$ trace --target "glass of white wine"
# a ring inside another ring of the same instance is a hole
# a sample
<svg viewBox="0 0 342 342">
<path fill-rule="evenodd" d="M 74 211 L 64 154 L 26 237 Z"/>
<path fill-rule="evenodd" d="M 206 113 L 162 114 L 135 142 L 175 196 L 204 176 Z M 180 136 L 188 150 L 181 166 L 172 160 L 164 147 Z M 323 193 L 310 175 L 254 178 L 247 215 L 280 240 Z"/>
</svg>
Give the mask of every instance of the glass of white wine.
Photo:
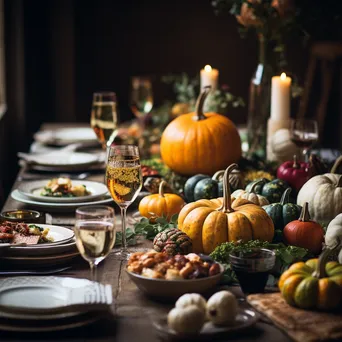
<svg viewBox="0 0 342 342">
<path fill-rule="evenodd" d="M 106 206 L 84 206 L 76 209 L 76 220 L 74 229 L 77 247 L 82 257 L 89 263 L 91 272 L 90 277 L 92 281 L 97 281 L 96 270 L 97 265 L 103 260 L 105 259 L 113 247 L 115 242 L 116 235 L 115 224 L 115 213 L 113 208 Z"/>
<path fill-rule="evenodd" d="M 117 127 L 118 121 L 117 117 L 116 100 L 116 94 L 113 92 L 97 92 L 93 94 L 93 98 L 91 116 L 91 126 L 97 136 L 98 140 L 101 144 L 104 150 L 112 143 L 116 136 L 117 132 Z"/>
<path fill-rule="evenodd" d="M 106 185 L 114 201 L 117 203 L 121 210 L 122 230 L 122 247 L 120 253 L 124 259 L 128 256 L 126 236 L 126 212 L 128 207 L 136 198 L 142 187 L 142 176 L 139 153 L 138 147 L 133 145 L 114 145 L 109 148 L 106 172 Z"/>
<path fill-rule="evenodd" d="M 144 122 L 144 119 L 151 111 L 153 107 L 153 98 L 152 83 L 150 77 L 133 76 L 131 80 L 131 109 L 133 113 L 138 119 L 143 126 Z"/>
</svg>

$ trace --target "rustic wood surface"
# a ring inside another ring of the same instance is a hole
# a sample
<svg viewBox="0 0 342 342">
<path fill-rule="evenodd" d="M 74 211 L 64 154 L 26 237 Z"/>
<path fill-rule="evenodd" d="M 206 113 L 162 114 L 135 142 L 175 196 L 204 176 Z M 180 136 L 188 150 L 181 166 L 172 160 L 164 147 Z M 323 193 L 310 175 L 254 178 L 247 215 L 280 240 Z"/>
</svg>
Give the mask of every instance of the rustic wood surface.
<svg viewBox="0 0 342 342">
<path fill-rule="evenodd" d="M 160 340 L 152 326 L 152 320 L 165 314 L 173 307 L 172 303 L 160 303 L 145 297 L 129 279 L 125 271 L 126 261 L 121 261 L 116 255 L 115 250 L 98 266 L 98 280 L 103 283 L 107 283 L 112 285 L 115 302 L 112 309 L 113 314 L 109 314 L 97 322 L 85 327 L 53 333 L 18 333 L 0 332 L 0 341 L 7 341 L 38 340 L 45 341 L 51 340 L 76 341 L 121 341 L 125 342 L 146 341 L 152 342 Z M 253 327 L 238 334 L 220 339 L 220 341 L 268 341 L 287 342 L 291 340 L 282 331 L 273 325 L 270 321 L 263 319 Z M 64 273 L 60 273 L 59 276 L 68 276 L 78 278 L 89 278 L 89 271 L 88 264 L 79 256 L 71 264 L 72 268 Z M 59 213 L 51 212 L 52 223 L 72 227 L 74 220 L 74 213 Z M 15 201 L 9 197 L 4 206 L 3 210 L 30 207 Z M 133 251 L 151 248 L 151 241 L 143 241 L 136 246 L 129 248 Z M 90 175 L 89 180 L 103 181 L 103 174 Z M 241 297 L 241 293 L 239 287 L 222 287 L 232 291 Z M 59 125 L 45 125 L 44 130 L 61 126 Z M 117 214 L 116 218 L 119 225 L 119 210 L 114 203 Z M 17 180 L 13 186 L 13 190 L 17 188 L 20 182 Z M 132 206 L 128 216 L 137 208 Z M 21 170 L 19 176 L 26 172 L 25 170 Z M 46 174 L 46 178 L 51 178 L 51 174 Z"/>
</svg>

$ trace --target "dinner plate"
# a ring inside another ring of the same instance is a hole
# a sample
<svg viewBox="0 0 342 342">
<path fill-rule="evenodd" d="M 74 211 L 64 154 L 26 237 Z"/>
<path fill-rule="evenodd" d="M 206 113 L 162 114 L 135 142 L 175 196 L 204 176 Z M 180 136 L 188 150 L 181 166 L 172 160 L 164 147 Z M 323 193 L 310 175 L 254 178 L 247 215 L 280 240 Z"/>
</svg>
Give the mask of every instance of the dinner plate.
<svg viewBox="0 0 342 342">
<path fill-rule="evenodd" d="M 103 196 L 108 195 L 108 190 L 106 186 L 102 183 L 82 180 L 83 181 L 72 180 L 72 185 L 85 185 L 90 194 L 85 196 L 71 197 L 55 197 L 43 196 L 39 194 L 44 190 L 45 185 L 51 180 L 49 179 L 42 179 L 44 180 L 25 182 L 20 184 L 18 188 L 21 194 L 31 199 L 43 202 L 65 203 L 70 202 L 87 202 Z"/>
<path fill-rule="evenodd" d="M 178 334 L 173 330 L 168 327 L 166 317 L 160 318 L 153 321 L 153 325 L 160 335 L 177 340 L 187 341 L 190 340 L 203 341 L 201 340 L 209 341 L 214 338 L 223 335 L 226 339 L 231 334 L 246 329 L 250 327 L 256 323 L 260 317 L 260 315 L 252 310 L 239 308 L 238 313 L 236 317 L 235 323 L 229 326 L 216 326 L 210 321 L 205 323 L 202 328 L 200 332 L 196 334 Z"/>
<path fill-rule="evenodd" d="M 63 319 L 59 319 L 44 321 L 38 320 L 34 321 L 20 320 L 12 320 L 8 318 L 0 319 L 0 330 L 12 332 L 35 333 L 53 332 L 62 331 L 68 329 L 73 329 L 86 326 L 95 322 L 101 319 L 103 315 L 99 314 L 95 316 L 93 312 L 89 313 L 86 313 L 82 315 L 77 315 L 73 317 L 66 317 Z"/>
<path fill-rule="evenodd" d="M 78 251 L 74 252 L 66 253 L 61 254 L 59 253 L 52 255 L 30 256 L 9 256 L 5 255 L 0 257 L 0 262 L 7 262 L 12 265 L 16 265 L 22 267 L 46 267 L 58 265 L 65 264 L 70 261 L 79 256 L 79 252 Z"/>
<path fill-rule="evenodd" d="M 44 246 L 45 244 L 40 245 L 37 247 L 34 245 L 30 245 L 22 247 L 16 246 L 6 249 L 1 255 L 5 256 L 16 257 L 36 257 L 54 255 L 68 254 L 69 253 L 77 252 L 77 249 L 74 237 L 70 242 L 61 244 Z"/>
<path fill-rule="evenodd" d="M 68 145 L 72 143 L 80 143 L 87 146 L 99 146 L 99 144 L 96 135 L 93 130 L 89 127 L 90 128 L 84 127 L 77 127 L 73 128 L 63 128 L 54 130 L 50 130 L 37 132 L 34 136 L 35 140 L 44 144 L 50 144 L 58 146 L 63 146 Z"/>
<path fill-rule="evenodd" d="M 112 291 L 111 286 L 102 284 L 85 279 L 81 279 L 65 277 L 19 277 L 0 280 L 0 316 L 12 319 L 43 320 L 62 318 L 79 315 L 80 313 L 103 310 L 108 310 L 112 304 Z"/>
<path fill-rule="evenodd" d="M 31 245 L 30 248 L 40 249 L 41 248 L 46 248 L 51 246 L 63 244 L 69 242 L 74 238 L 74 234 L 73 230 L 60 226 L 53 225 L 47 224 L 36 224 L 30 223 L 27 225 L 36 225 L 44 229 L 49 229 L 48 235 L 47 236 L 53 239 L 53 242 L 48 242 L 40 244 Z M 9 248 L 13 249 L 22 248 L 28 248 L 26 247 L 21 247 L 13 245 Z"/>
<path fill-rule="evenodd" d="M 38 201 L 28 198 L 24 195 L 17 189 L 11 192 L 11 197 L 16 201 L 27 204 L 31 207 L 35 207 L 44 209 L 50 211 L 48 212 L 55 211 L 73 211 L 77 208 L 81 206 L 90 205 L 99 205 L 112 203 L 113 201 L 111 197 L 105 197 L 95 200 L 86 202 L 68 203 L 60 203 L 46 202 Z"/>
</svg>

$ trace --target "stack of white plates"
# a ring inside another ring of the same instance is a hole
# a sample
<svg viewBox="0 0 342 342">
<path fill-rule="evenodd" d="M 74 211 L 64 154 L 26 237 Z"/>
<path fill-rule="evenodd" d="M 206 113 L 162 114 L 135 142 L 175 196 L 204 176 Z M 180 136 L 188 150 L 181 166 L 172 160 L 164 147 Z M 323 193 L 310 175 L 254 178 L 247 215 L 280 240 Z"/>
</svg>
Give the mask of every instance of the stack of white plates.
<svg viewBox="0 0 342 342">
<path fill-rule="evenodd" d="M 18 188 L 11 193 L 11 197 L 17 201 L 24 203 L 32 207 L 36 207 L 49 210 L 47 211 L 66 211 L 75 210 L 77 207 L 85 205 L 95 205 L 106 204 L 112 202 L 112 199 L 109 194 L 106 186 L 103 183 L 82 180 L 82 181 L 73 180 L 72 185 L 84 185 L 90 193 L 89 195 L 76 197 L 52 197 L 42 196 L 41 193 L 45 185 L 48 183 L 49 179 L 42 179 L 44 180 L 26 182 L 21 184 Z"/>
<path fill-rule="evenodd" d="M 21 267 L 27 266 L 38 267 L 44 267 L 53 266 L 66 263 L 79 255 L 76 244 L 73 230 L 64 227 L 45 224 L 38 224 L 36 225 L 44 229 L 48 228 L 49 230 L 48 237 L 52 238 L 53 242 L 34 245 L 20 246 L 16 246 L 14 245 L 8 248 L 4 248 L 0 246 L 0 264 L 6 265 L 9 263 L 12 265 L 17 265 Z"/>
<path fill-rule="evenodd" d="M 60 277 L 18 277 L 0 280 L 0 330 L 22 332 L 34 332 L 55 331 L 78 327 L 86 325 L 98 320 L 109 312 L 113 303 L 112 294 L 112 289 L 110 285 L 104 285 L 84 279 L 79 279 Z"/>
</svg>

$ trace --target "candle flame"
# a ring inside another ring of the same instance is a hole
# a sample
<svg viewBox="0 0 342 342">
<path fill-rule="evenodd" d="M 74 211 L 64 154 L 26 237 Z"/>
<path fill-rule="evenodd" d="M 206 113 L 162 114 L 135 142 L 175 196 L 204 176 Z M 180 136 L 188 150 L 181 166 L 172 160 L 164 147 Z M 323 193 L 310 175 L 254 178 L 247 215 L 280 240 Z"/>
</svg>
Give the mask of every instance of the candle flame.
<svg viewBox="0 0 342 342">
<path fill-rule="evenodd" d="M 282 73 L 280 77 L 280 79 L 284 81 L 285 79 L 286 81 L 286 73 Z"/>
<path fill-rule="evenodd" d="M 212 71 L 212 67 L 210 65 L 206 65 L 204 68 L 205 71 L 207 72 L 211 72 Z"/>
</svg>

